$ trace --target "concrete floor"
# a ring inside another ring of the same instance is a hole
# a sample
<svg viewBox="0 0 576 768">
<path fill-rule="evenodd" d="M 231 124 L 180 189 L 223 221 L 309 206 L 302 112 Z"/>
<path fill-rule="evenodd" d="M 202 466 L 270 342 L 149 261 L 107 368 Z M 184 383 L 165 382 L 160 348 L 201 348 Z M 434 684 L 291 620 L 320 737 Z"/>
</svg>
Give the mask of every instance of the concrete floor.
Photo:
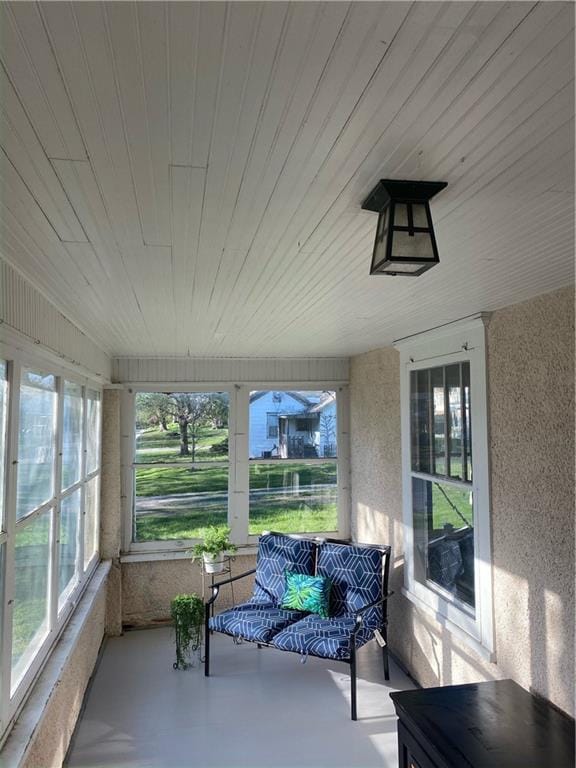
<svg viewBox="0 0 576 768">
<path fill-rule="evenodd" d="M 303 666 L 297 655 L 245 644 L 236 647 L 230 637 L 213 635 L 211 677 L 206 679 L 201 668 L 173 671 L 174 651 L 172 631 L 168 628 L 132 632 L 108 640 L 66 763 L 69 768 L 84 766 L 113 766 L 117 768 L 369 768 L 397 768 L 396 720 L 389 692 L 414 687 L 410 680 L 392 663 L 390 683 L 384 684 L 380 651 L 374 640 L 359 651 L 358 722 L 349 720 L 349 666 L 310 657 Z"/>
</svg>

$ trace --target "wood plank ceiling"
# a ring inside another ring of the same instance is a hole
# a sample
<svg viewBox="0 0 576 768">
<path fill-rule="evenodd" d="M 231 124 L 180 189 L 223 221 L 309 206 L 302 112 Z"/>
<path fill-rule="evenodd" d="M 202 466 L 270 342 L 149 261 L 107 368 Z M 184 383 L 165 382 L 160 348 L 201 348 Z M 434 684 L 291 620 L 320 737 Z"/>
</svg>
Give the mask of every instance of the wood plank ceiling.
<svg viewBox="0 0 576 768">
<path fill-rule="evenodd" d="M 392 340 L 478 311 L 498 308 L 571 283 L 574 269 L 574 6 L 571 2 L 193 3 L 44 3 L 0 4 L 0 253 L 108 352 L 115 355 L 271 356 L 346 355 L 389 344 Z M 370 278 L 368 273 L 376 216 L 360 210 L 361 202 L 380 177 L 444 180 L 449 186 L 432 204 L 442 264 L 419 278 Z"/>
</svg>

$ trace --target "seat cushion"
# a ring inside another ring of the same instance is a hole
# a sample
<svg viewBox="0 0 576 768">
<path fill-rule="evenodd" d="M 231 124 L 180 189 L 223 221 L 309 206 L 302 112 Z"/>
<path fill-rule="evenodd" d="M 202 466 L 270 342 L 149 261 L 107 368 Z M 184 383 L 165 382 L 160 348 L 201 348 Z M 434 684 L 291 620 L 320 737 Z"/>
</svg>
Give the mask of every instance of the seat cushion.
<svg viewBox="0 0 576 768">
<path fill-rule="evenodd" d="M 339 660 L 347 660 L 350 656 L 350 637 L 355 625 L 354 617 L 348 616 L 342 616 L 337 618 L 323 619 L 316 615 L 309 615 L 276 634 L 272 641 L 273 646 L 279 649 L 294 652 Z M 356 648 L 361 647 L 373 637 L 373 631 L 363 626 L 356 637 Z"/>
<path fill-rule="evenodd" d="M 289 625 L 300 620 L 303 616 L 303 612 L 282 609 L 278 608 L 271 603 L 266 604 L 262 603 L 249 602 L 237 606 L 216 615 L 209 620 L 209 626 L 211 630 L 221 632 L 255 642 L 269 643 L 274 636 Z"/>
<path fill-rule="evenodd" d="M 315 542 L 305 539 L 297 539 L 279 534 L 264 534 L 259 540 L 255 581 L 253 595 L 253 602 L 260 603 L 271 603 L 276 606 L 281 603 L 285 588 L 285 571 L 295 572 L 314 575 L 315 559 Z"/>
<path fill-rule="evenodd" d="M 330 579 L 332 583 L 330 606 L 330 617 L 353 615 L 358 610 L 382 597 L 382 580 L 383 554 L 380 550 L 366 547 L 328 542 L 324 542 L 319 547 L 317 569 L 317 573 Z M 364 616 L 364 626 L 372 630 L 380 627 L 382 623 L 382 611 L 380 606 L 367 610 Z"/>
</svg>

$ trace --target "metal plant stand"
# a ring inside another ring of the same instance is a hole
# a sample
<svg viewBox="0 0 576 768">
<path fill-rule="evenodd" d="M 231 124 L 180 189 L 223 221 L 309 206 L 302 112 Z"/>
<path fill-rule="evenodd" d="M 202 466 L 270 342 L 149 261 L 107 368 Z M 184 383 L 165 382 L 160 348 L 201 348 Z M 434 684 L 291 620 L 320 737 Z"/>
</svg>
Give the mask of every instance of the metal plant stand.
<svg viewBox="0 0 576 768">
<path fill-rule="evenodd" d="M 224 557 L 224 566 L 222 570 L 216 573 L 207 573 L 205 569 L 204 562 L 200 561 L 202 580 L 202 597 L 205 604 L 212 595 L 212 588 L 215 583 L 223 578 L 227 575 L 232 576 L 232 563 L 235 558 L 226 554 Z M 235 607 L 234 582 L 229 583 L 232 598 L 231 607 Z M 214 610 L 214 605 L 212 602 L 211 609 L 211 616 L 213 616 Z"/>
</svg>

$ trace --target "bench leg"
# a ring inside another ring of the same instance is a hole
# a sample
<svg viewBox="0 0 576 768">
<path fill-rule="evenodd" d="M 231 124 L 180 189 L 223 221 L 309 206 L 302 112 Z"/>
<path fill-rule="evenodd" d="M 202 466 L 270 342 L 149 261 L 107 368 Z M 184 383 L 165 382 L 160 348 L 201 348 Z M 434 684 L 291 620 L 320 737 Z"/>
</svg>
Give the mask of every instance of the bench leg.
<svg viewBox="0 0 576 768">
<path fill-rule="evenodd" d="M 356 687 L 357 689 L 356 672 L 356 650 L 354 646 L 351 650 L 350 663 L 351 700 L 351 721 L 357 721 L 357 694 Z"/>
<path fill-rule="evenodd" d="M 383 627 L 382 631 L 382 635 L 385 643 L 384 647 L 382 648 L 383 662 L 384 676 L 386 681 L 390 680 L 389 667 L 388 645 L 387 642 L 387 628 Z"/>
<path fill-rule="evenodd" d="M 205 650 L 204 673 L 207 678 L 210 674 L 210 633 L 209 626 L 210 610 L 210 606 L 206 605 L 205 610 L 204 635 L 205 645 Z"/>
</svg>

